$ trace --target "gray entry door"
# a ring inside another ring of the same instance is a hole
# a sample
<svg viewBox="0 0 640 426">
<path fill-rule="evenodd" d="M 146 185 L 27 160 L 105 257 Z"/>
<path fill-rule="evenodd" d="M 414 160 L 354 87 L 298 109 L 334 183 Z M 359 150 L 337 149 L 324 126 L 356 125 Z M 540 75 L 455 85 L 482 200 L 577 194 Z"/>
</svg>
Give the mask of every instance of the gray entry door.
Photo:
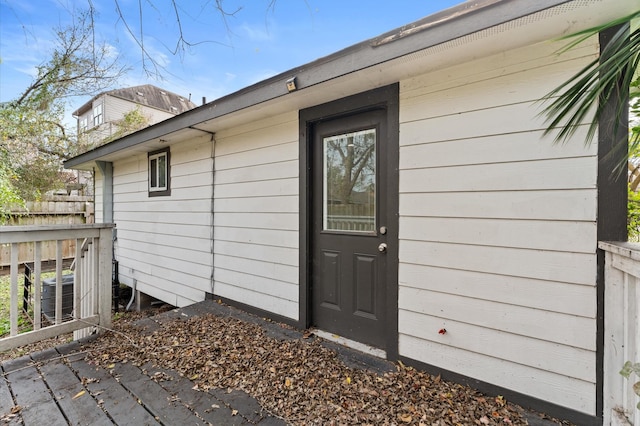
<svg viewBox="0 0 640 426">
<path fill-rule="evenodd" d="M 312 325 L 329 332 L 383 349 L 385 348 L 385 282 L 387 262 L 386 255 L 386 219 L 385 194 L 387 187 L 386 143 L 383 139 L 386 134 L 386 114 L 384 110 L 376 110 L 317 123 L 314 127 L 312 139 L 312 175 L 311 295 Z"/>
</svg>

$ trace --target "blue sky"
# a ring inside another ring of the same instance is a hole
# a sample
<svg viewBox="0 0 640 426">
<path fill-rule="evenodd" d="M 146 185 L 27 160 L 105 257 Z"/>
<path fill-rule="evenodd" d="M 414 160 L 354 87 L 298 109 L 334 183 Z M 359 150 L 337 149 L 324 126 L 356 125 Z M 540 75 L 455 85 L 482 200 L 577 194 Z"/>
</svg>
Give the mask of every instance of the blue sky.
<svg viewBox="0 0 640 426">
<path fill-rule="evenodd" d="M 144 74 L 141 65 L 141 53 L 116 13 L 116 0 L 93 0 L 94 7 L 98 10 L 97 33 L 120 55 L 122 63 L 132 68 L 120 82 L 119 88 L 142 84 L 153 84 L 187 97 L 199 105 L 203 96 L 209 101 L 259 81 L 414 21 L 457 4 L 463 0 L 278 0 L 269 8 L 270 0 L 224 0 L 223 4 L 227 11 L 238 11 L 223 21 L 221 14 L 213 9 L 214 0 L 178 0 L 185 37 L 188 41 L 201 43 L 174 57 L 170 51 L 176 44 L 178 32 L 170 0 L 117 0 L 129 24 L 136 32 L 140 31 L 139 4 L 143 5 L 143 27 L 146 47 L 166 68 L 161 81 Z M 48 58 L 54 27 L 71 22 L 71 11 L 87 8 L 88 0 L 0 0 L 0 101 L 7 101 L 18 96 L 32 80 L 36 66 Z M 78 107 L 88 98 L 72 99 L 70 108 Z"/>
</svg>

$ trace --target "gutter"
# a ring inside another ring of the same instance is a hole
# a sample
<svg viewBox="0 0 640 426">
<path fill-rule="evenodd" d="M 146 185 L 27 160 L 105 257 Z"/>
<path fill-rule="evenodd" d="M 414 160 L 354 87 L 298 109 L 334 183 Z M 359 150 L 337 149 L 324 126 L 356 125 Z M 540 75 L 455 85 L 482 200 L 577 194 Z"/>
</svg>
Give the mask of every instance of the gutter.
<svg viewBox="0 0 640 426">
<path fill-rule="evenodd" d="M 463 3 L 367 41 L 352 46 L 302 66 L 295 68 L 191 110 L 101 146 L 64 162 L 64 168 L 73 168 L 81 164 L 97 160 L 104 156 L 118 152 L 152 140 L 161 138 L 183 129 L 193 128 L 199 124 L 287 95 L 286 82 L 291 76 L 295 76 L 298 90 L 309 88 L 358 71 L 461 37 L 571 1 L 566 0 L 477 0 Z M 428 31 L 428 36 L 414 37 Z"/>
</svg>

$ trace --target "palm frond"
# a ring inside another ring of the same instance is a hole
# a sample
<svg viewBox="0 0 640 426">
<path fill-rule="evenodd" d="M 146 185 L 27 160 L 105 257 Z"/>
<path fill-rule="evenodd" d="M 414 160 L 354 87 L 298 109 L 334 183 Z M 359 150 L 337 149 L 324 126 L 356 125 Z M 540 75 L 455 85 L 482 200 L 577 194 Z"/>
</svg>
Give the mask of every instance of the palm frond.
<svg viewBox="0 0 640 426">
<path fill-rule="evenodd" d="M 604 30 L 620 26 L 603 49 L 599 58 L 591 62 L 569 79 L 548 93 L 541 100 L 549 103 L 542 112 L 546 119 L 547 127 L 543 134 L 555 133 L 554 142 L 559 143 L 566 143 L 573 137 L 579 128 L 588 125 L 587 136 L 584 143 L 589 146 L 597 134 L 600 121 L 609 100 L 618 98 L 627 100 L 630 87 L 638 70 L 640 62 L 640 29 L 630 30 L 630 20 L 640 17 L 640 10 L 632 14 L 595 27 L 567 36 L 573 40 L 559 52 L 567 51 Z M 619 126 L 626 121 L 627 104 L 620 101 L 615 107 L 614 113 L 616 118 L 612 132 L 619 134 Z M 637 137 L 630 141 L 632 145 L 640 145 L 640 141 Z"/>
</svg>

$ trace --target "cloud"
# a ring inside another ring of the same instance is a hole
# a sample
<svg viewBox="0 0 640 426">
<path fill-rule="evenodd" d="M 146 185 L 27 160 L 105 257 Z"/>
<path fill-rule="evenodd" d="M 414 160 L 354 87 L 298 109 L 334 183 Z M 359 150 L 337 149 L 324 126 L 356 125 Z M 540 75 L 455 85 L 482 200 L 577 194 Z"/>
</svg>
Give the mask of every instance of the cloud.
<svg viewBox="0 0 640 426">
<path fill-rule="evenodd" d="M 275 36 L 272 31 L 269 30 L 266 25 L 251 25 L 247 23 L 243 23 L 240 27 L 240 32 L 246 36 L 249 40 L 254 41 L 271 41 L 275 40 Z"/>
</svg>

